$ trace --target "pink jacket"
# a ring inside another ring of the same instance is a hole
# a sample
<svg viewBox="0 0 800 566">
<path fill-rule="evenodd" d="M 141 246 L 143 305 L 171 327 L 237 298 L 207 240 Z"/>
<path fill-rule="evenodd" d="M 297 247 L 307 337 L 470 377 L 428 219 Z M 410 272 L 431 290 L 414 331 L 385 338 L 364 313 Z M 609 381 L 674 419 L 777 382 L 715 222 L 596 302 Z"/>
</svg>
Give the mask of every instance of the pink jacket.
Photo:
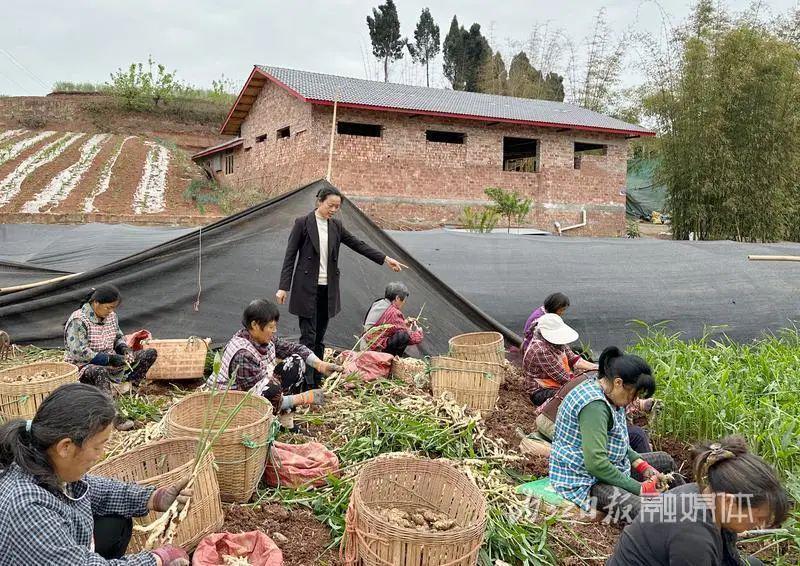
<svg viewBox="0 0 800 566">
<path fill-rule="evenodd" d="M 378 327 L 389 324 L 393 326 L 384 330 L 380 336 L 370 348 L 370 350 L 377 351 L 383 351 L 386 347 L 389 339 L 396 333 L 402 331 L 408 332 L 409 336 L 409 345 L 415 345 L 420 343 L 423 339 L 423 333 L 421 329 L 412 332 L 409 327 L 402 312 L 394 305 L 390 305 L 375 323 L 374 327 Z M 371 333 L 367 335 L 367 341 L 370 342 L 375 339 L 374 335 Z"/>
</svg>

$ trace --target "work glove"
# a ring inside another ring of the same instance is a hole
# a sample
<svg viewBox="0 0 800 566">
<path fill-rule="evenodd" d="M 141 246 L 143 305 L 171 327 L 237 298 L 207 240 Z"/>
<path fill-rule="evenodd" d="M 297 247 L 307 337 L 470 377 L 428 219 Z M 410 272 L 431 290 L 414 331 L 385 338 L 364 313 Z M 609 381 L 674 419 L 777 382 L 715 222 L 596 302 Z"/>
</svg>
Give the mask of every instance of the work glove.
<svg viewBox="0 0 800 566">
<path fill-rule="evenodd" d="M 192 489 L 185 489 L 191 479 L 188 477 L 170 486 L 159 488 L 152 494 L 151 507 L 153 511 L 163 512 L 167 511 L 172 504 L 177 500 L 178 502 L 178 510 L 181 510 L 193 493 Z"/>
<path fill-rule="evenodd" d="M 642 460 L 634 467 L 635 471 L 647 480 L 651 479 L 659 474 L 658 470 L 656 469 L 646 461 Z"/>
<path fill-rule="evenodd" d="M 640 496 L 644 497 L 647 496 L 651 497 L 660 495 L 660 491 L 658 489 L 658 477 L 654 476 L 641 484 L 640 491 Z"/>
<path fill-rule="evenodd" d="M 161 560 L 162 566 L 190 566 L 190 560 L 188 554 L 182 548 L 171 545 L 166 545 L 155 549 L 150 552 Z"/>
<path fill-rule="evenodd" d="M 120 367 L 124 365 L 126 360 L 125 356 L 117 354 L 110 354 L 108 357 L 108 365 L 115 367 Z"/>
</svg>

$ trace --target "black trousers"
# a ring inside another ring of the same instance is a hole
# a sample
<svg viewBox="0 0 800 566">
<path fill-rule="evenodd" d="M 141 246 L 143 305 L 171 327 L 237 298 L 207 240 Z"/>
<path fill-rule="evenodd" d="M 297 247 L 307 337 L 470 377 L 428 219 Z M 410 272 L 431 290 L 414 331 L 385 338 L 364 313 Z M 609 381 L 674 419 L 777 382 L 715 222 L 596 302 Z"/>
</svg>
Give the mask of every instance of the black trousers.
<svg viewBox="0 0 800 566">
<path fill-rule="evenodd" d="M 125 554 L 132 535 L 133 523 L 132 519 L 119 516 L 94 516 L 94 530 L 95 552 L 107 560 L 119 559 Z"/>
<path fill-rule="evenodd" d="M 387 342 L 384 352 L 393 355 L 402 357 L 405 355 L 405 351 L 409 344 L 410 337 L 407 331 L 399 331 L 392 335 Z"/>
<path fill-rule="evenodd" d="M 311 317 L 298 317 L 301 334 L 299 342 L 313 351 L 318 358 L 323 359 L 325 350 L 324 339 L 329 320 L 328 313 L 328 297 L 327 286 L 319 285 L 317 288 L 315 311 L 315 316 Z M 306 369 L 306 387 L 309 389 L 317 387 L 321 384 L 323 376 L 309 365 Z"/>
</svg>

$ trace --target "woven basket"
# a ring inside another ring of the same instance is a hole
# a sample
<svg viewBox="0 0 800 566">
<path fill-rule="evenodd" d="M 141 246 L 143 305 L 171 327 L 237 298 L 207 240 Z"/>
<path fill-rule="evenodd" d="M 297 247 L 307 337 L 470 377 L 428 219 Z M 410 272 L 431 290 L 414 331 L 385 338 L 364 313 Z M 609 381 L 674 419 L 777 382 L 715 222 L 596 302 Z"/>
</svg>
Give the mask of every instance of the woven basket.
<svg viewBox="0 0 800 566">
<path fill-rule="evenodd" d="M 192 472 L 198 441 L 192 438 L 177 438 L 157 441 L 103 462 L 92 469 L 91 474 L 109 477 L 126 482 L 158 487 L 170 486 L 185 478 Z M 219 487 L 214 470 L 214 456 L 210 451 L 203 460 L 193 486 L 194 491 L 186 518 L 177 527 L 175 543 L 190 552 L 202 538 L 219 530 L 225 521 L 220 499 Z M 144 550 L 148 534 L 134 530 L 127 552 L 136 553 Z M 157 519 L 162 513 L 150 512 L 147 516 L 135 519 L 137 525 L 146 525 Z"/>
<path fill-rule="evenodd" d="M 268 450 L 267 441 L 273 417 L 271 403 L 264 398 L 237 391 L 221 392 L 200 392 L 185 397 L 170 408 L 166 416 L 167 438 L 183 437 L 202 438 L 204 428 L 211 429 L 211 439 L 215 436 L 238 405 L 243 403 L 239 411 L 235 414 L 224 432 L 219 435 L 213 444 L 213 450 L 216 462 L 221 499 L 226 502 L 247 503 L 256 489 L 264 470 Z"/>
<path fill-rule="evenodd" d="M 484 417 L 494 412 L 499 393 L 499 389 L 505 378 L 506 366 L 495 363 L 468 361 L 445 357 L 433 357 L 431 363 L 431 388 L 434 395 L 438 396 L 445 391 L 451 392 L 456 401 L 473 409 L 481 411 Z"/>
<path fill-rule="evenodd" d="M 211 338 L 201 339 L 194 336 L 187 339 L 152 339 L 143 341 L 142 345 L 146 348 L 153 348 L 159 353 L 156 361 L 147 373 L 147 378 L 151 380 L 168 380 L 199 379 L 204 376 L 204 372 L 206 356 L 210 346 Z"/>
<path fill-rule="evenodd" d="M 37 362 L 0 371 L 0 414 L 5 420 L 18 419 L 32 419 L 40 405 L 47 396 L 61 385 L 78 381 L 78 367 L 65 362 Z M 30 376 L 44 371 L 53 372 L 56 376 L 49 379 L 40 381 L 7 383 L 3 381 L 6 377 L 20 375 Z"/>
<path fill-rule="evenodd" d="M 395 379 L 400 380 L 411 385 L 415 385 L 415 377 L 426 371 L 426 365 L 425 361 L 418 359 L 409 357 L 405 358 L 395 356 L 392 362 L 391 371 L 391 376 Z"/>
<path fill-rule="evenodd" d="M 409 456 L 377 457 L 364 465 L 356 478 L 347 515 L 346 535 L 343 541 L 346 559 L 345 564 L 361 564 L 365 566 L 416 565 L 472 566 L 476 564 L 486 528 L 486 503 L 482 493 L 465 475 L 445 461 L 422 459 Z M 441 513 L 456 521 L 456 526 L 450 530 L 439 532 L 423 532 L 391 524 L 377 512 L 376 507 L 410 510 L 430 510 Z"/>
<path fill-rule="evenodd" d="M 476 332 L 472 333 L 462 334 L 454 337 L 449 340 L 449 356 L 455 358 L 464 360 L 490 362 L 501 364 L 505 359 L 504 338 L 499 332 Z"/>
</svg>

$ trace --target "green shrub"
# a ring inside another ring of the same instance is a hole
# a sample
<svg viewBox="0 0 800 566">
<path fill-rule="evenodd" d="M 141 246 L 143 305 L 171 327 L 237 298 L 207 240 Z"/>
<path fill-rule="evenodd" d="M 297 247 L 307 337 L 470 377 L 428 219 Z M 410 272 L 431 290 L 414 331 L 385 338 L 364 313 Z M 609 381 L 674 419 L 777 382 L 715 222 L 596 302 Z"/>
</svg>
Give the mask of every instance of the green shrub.
<svg viewBox="0 0 800 566">
<path fill-rule="evenodd" d="M 507 222 L 508 233 L 514 220 L 518 227 L 524 220 L 530 211 L 532 203 L 531 199 L 522 198 L 515 192 L 506 191 L 500 188 L 486 188 L 485 193 L 494 203 L 493 208 L 499 216 L 506 218 Z"/>
<path fill-rule="evenodd" d="M 474 208 L 467 206 L 462 209 L 460 221 L 463 226 L 471 232 L 482 233 L 487 233 L 492 231 L 495 227 L 500 217 L 493 208 Z"/>
</svg>

